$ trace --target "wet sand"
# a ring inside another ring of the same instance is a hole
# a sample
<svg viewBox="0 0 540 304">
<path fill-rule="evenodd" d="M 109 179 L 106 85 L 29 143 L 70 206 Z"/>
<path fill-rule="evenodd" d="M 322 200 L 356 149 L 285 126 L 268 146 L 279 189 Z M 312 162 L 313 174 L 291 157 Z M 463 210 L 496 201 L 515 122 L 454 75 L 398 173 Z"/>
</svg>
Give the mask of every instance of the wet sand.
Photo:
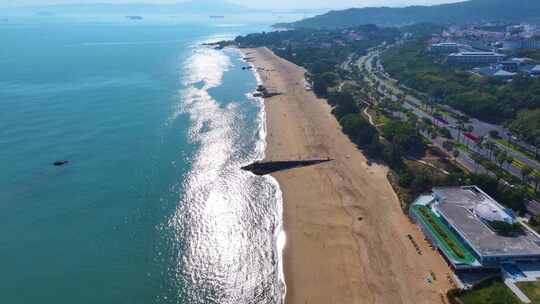
<svg viewBox="0 0 540 304">
<path fill-rule="evenodd" d="M 265 100 L 267 116 L 267 160 L 286 160 L 332 158 L 336 161 L 313 166 L 278 172 L 273 174 L 278 181 L 283 192 L 284 206 L 284 227 L 287 239 L 284 255 L 284 268 L 287 287 L 286 304 L 408 303 L 446 303 L 444 294 L 450 286 L 447 277 L 450 270 L 441 256 L 428 246 L 419 230 L 401 210 L 398 199 L 386 177 L 388 169 L 380 165 L 368 165 L 365 156 L 345 137 L 326 102 L 304 89 L 304 70 L 299 67 L 276 56 L 267 49 L 243 50 L 246 55 L 251 57 L 265 85 L 271 90 L 284 93 Z M 422 252 L 420 256 L 407 234 L 411 234 Z M 437 279 L 430 284 L 426 280 L 432 272 Z"/>
</svg>

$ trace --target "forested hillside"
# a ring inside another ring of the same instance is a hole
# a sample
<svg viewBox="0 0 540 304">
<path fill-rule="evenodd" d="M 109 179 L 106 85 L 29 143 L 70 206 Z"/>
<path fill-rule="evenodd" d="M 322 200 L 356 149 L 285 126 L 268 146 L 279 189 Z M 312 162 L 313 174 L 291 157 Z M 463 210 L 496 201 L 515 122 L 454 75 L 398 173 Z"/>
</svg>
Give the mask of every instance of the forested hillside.
<svg viewBox="0 0 540 304">
<path fill-rule="evenodd" d="M 297 28 L 338 28 L 349 27 L 364 24 L 393 25 L 404 25 L 422 22 L 447 23 L 465 23 L 487 21 L 503 21 L 507 22 L 534 21 L 540 21 L 540 0 L 472 0 L 467 2 L 429 6 L 413 6 L 402 8 L 375 7 L 365 8 L 355 8 L 338 11 L 332 11 L 328 13 L 288 24 L 277 24 L 276 27 Z"/>
</svg>

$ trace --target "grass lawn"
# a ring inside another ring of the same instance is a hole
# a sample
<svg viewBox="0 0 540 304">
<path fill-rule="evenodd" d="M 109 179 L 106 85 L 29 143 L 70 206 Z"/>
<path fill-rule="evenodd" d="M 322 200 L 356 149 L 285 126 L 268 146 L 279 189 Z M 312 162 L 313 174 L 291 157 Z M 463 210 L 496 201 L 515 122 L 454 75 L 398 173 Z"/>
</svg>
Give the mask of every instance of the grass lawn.
<svg viewBox="0 0 540 304">
<path fill-rule="evenodd" d="M 459 298 L 463 304 L 520 304 L 522 303 L 503 282 L 499 280 L 495 280 L 490 282 L 481 288 L 465 292 Z"/>
<path fill-rule="evenodd" d="M 442 248 L 441 249 L 457 263 L 470 265 L 476 261 L 475 257 L 472 254 L 464 245 L 460 243 L 457 236 L 444 224 L 438 218 L 428 207 L 417 205 L 412 205 L 412 210 L 423 223 L 426 228 L 430 230 L 431 234 L 435 237 Z"/>
<path fill-rule="evenodd" d="M 537 282 L 523 282 L 517 283 L 517 286 L 528 296 L 532 303 L 540 303 L 540 281 L 535 281 Z"/>
</svg>

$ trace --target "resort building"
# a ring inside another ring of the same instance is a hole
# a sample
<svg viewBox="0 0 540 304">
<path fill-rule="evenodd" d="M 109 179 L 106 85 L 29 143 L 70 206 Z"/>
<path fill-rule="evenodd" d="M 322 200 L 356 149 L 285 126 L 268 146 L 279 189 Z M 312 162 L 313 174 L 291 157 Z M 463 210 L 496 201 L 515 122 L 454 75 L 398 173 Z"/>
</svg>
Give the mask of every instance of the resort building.
<svg viewBox="0 0 540 304">
<path fill-rule="evenodd" d="M 453 43 L 445 42 L 446 43 L 442 43 L 432 44 L 430 48 L 431 52 L 435 53 L 444 54 L 455 53 L 459 51 L 457 43 Z"/>
<path fill-rule="evenodd" d="M 539 76 L 540 74 L 540 65 L 524 65 L 520 67 L 520 71 L 526 74 L 533 76 Z"/>
<path fill-rule="evenodd" d="M 540 38 L 538 37 L 524 38 L 518 38 L 510 39 L 503 41 L 503 49 L 510 49 L 508 50 L 517 49 L 540 49 Z"/>
<path fill-rule="evenodd" d="M 458 53 L 453 53 L 448 56 L 448 62 L 452 64 L 489 64 L 498 63 L 504 60 L 505 55 L 500 54 L 492 52 L 460 52 Z"/>
<path fill-rule="evenodd" d="M 511 59 L 511 60 L 502 61 L 501 63 L 502 69 L 508 72 L 518 72 L 521 65 L 521 61 Z"/>
<path fill-rule="evenodd" d="M 492 77 L 504 80 L 511 80 L 518 73 L 510 72 L 502 68 L 492 67 L 486 67 L 484 68 L 476 68 L 472 70 L 472 73 L 482 76 L 487 77 Z"/>
<path fill-rule="evenodd" d="M 462 187 L 434 188 L 431 194 L 420 196 L 412 205 L 409 211 L 411 217 L 420 227 L 428 239 L 443 255 L 455 270 L 510 269 L 519 265 L 529 265 L 540 264 L 540 235 L 518 222 L 511 210 L 505 208 L 476 186 Z"/>
</svg>

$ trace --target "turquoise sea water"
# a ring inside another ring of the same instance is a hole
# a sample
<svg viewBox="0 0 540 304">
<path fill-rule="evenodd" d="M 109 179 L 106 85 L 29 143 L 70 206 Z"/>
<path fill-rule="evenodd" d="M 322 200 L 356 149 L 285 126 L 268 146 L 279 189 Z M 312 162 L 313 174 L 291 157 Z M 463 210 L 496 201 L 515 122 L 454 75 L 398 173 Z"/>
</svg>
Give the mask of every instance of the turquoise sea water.
<svg viewBox="0 0 540 304">
<path fill-rule="evenodd" d="M 264 113 L 261 101 L 248 96 L 258 84 L 255 75 L 240 68 L 246 64 L 236 50 L 219 51 L 200 46 L 202 42 L 234 37 L 239 34 L 267 29 L 270 22 L 255 20 L 214 21 L 157 17 L 135 22 L 109 16 L 96 18 L 14 18 L 0 25 L 0 232 L 0 303 L 280 303 L 284 290 L 281 278 L 280 251 L 277 244 L 281 229 L 281 205 L 279 188 L 271 179 L 253 176 L 239 170 L 241 166 L 264 156 Z M 64 168 L 51 166 L 55 160 L 70 160 Z"/>
</svg>

